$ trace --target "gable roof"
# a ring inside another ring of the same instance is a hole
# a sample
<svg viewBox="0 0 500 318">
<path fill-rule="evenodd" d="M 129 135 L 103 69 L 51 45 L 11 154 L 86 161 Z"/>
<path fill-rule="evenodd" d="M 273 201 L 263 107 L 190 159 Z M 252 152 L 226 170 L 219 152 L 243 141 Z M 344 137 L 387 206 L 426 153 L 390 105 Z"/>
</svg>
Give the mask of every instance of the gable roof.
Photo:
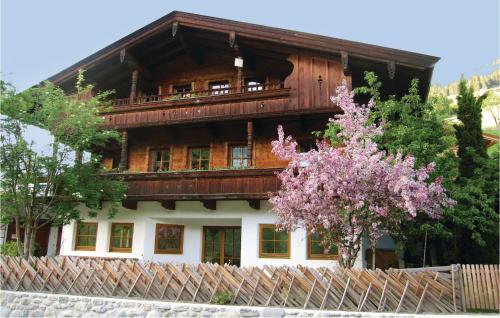
<svg viewBox="0 0 500 318">
<path fill-rule="evenodd" d="M 122 49 L 131 47 L 161 32 L 172 28 L 175 22 L 178 26 L 229 34 L 233 31 L 237 37 L 242 37 L 276 44 L 292 48 L 301 48 L 316 51 L 327 54 L 339 54 L 346 51 L 351 57 L 382 62 L 393 62 L 397 65 L 423 70 L 432 70 L 433 66 L 439 59 L 438 57 L 374 45 L 319 35 L 283 29 L 236 21 L 177 11 L 174 11 L 145 26 L 100 50 L 63 70 L 47 79 L 57 84 L 69 79 L 81 68 L 89 69 L 100 62 L 118 54 Z"/>
</svg>

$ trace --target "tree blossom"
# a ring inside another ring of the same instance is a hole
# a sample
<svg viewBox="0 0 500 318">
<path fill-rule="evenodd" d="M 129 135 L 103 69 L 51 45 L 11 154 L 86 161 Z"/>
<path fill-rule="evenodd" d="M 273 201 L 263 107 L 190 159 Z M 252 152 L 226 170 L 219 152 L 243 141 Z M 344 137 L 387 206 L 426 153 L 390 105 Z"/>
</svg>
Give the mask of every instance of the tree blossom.
<svg viewBox="0 0 500 318">
<path fill-rule="evenodd" d="M 373 248 L 383 233 L 399 226 L 402 220 L 415 218 L 418 213 L 424 213 L 433 218 L 440 218 L 442 209 L 455 203 L 447 195 L 440 178 L 428 183 L 429 174 L 433 171 L 434 163 L 419 169 L 414 168 L 415 159 L 411 156 L 389 155 L 384 151 L 379 150 L 374 138 L 383 134 L 383 126 L 369 122 L 370 110 L 375 105 L 371 102 L 366 105 L 357 105 L 353 99 L 354 95 L 344 84 L 337 88 L 337 96 L 330 99 L 344 111 L 329 121 L 341 129 L 337 135 L 341 141 L 341 146 L 335 147 L 324 141 L 317 141 L 317 149 L 313 149 L 306 153 L 298 153 L 297 142 L 290 136 L 286 137 L 282 127 L 278 126 L 278 140 L 272 141 L 272 150 L 280 159 L 289 161 L 288 166 L 277 175 L 281 183 L 281 189 L 269 199 L 277 216 L 278 228 L 290 231 L 301 226 L 314 233 L 318 231 L 325 239 L 325 244 L 336 244 L 339 249 L 339 264 L 344 267 L 352 267 L 361 246 L 362 236 L 366 234 Z"/>
</svg>

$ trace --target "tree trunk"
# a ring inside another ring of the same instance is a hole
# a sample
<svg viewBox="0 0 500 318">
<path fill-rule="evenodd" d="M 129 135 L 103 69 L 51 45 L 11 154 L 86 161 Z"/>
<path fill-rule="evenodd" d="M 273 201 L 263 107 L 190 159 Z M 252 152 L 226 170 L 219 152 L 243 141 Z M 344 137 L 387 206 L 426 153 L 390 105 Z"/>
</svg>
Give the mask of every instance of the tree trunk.
<svg viewBox="0 0 500 318">
<path fill-rule="evenodd" d="M 82 161 L 82 150 L 80 149 L 76 149 L 75 152 L 75 164 L 77 165 L 81 165 Z"/>
<path fill-rule="evenodd" d="M 31 243 L 31 238 L 32 226 L 30 222 L 28 220 L 25 224 L 24 235 L 23 249 L 22 254 L 21 256 L 26 259 L 31 255 L 29 255 Z"/>
<path fill-rule="evenodd" d="M 439 264 L 439 259 L 436 247 L 434 242 L 432 240 L 429 245 L 430 256 L 431 260 L 431 265 L 434 266 L 438 266 Z"/>
<path fill-rule="evenodd" d="M 37 230 L 38 230 L 37 226 L 33 226 L 30 237 L 29 254 L 29 256 L 34 256 L 35 247 L 36 239 Z"/>
<path fill-rule="evenodd" d="M 374 246 L 373 245 L 371 249 L 372 253 L 372 270 L 375 270 L 376 268 L 375 261 L 376 263 L 376 247 Z"/>
<path fill-rule="evenodd" d="M 21 255 L 23 250 L 23 247 L 21 237 L 21 227 L 19 219 L 19 217 L 16 217 L 15 220 L 16 239 L 17 248 L 18 250 L 18 254 Z"/>
</svg>

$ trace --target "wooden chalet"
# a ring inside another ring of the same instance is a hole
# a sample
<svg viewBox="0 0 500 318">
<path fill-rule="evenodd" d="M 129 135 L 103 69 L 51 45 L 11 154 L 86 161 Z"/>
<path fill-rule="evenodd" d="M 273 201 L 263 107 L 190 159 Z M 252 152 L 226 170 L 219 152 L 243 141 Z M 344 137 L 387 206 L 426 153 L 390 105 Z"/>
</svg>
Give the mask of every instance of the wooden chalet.
<svg viewBox="0 0 500 318">
<path fill-rule="evenodd" d="M 67 255 L 126 257 L 163 261 L 232 263 L 237 265 L 292 264 L 324 265 L 336 258 L 336 249 L 325 251 L 317 237 L 311 237 L 301 230 L 290 233 L 275 232 L 273 225 L 275 218 L 267 201 L 268 194 L 279 189 L 275 173 L 287 165 L 271 154 L 271 141 L 277 137 L 277 126 L 282 123 L 286 133 L 295 136 L 305 151 L 316 142 L 310 132 L 323 129 L 329 118 L 340 110 L 329 100 L 343 80 L 351 87 L 364 86 L 363 71 L 375 71 L 383 83 L 382 96 L 405 94 L 413 77 L 420 80 L 422 98 L 426 98 L 436 57 L 335 38 L 180 12 L 172 12 L 82 60 L 48 79 L 69 92 L 73 90 L 78 69 L 85 68 L 87 80 L 96 85 L 96 90 L 115 90 L 111 110 L 103 114 L 109 127 L 121 130 L 122 142 L 102 150 L 103 164 L 109 171 L 110 176 L 124 176 L 128 186 L 128 195 L 119 214 L 111 220 L 105 214 L 63 227 L 61 253 Z"/>
</svg>

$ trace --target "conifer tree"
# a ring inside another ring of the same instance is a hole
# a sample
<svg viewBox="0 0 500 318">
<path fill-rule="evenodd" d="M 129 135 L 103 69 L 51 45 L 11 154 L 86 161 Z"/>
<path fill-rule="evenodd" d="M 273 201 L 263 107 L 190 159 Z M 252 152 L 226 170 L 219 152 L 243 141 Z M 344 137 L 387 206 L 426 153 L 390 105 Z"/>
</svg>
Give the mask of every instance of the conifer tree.
<svg viewBox="0 0 500 318">
<path fill-rule="evenodd" d="M 461 178 L 474 176 L 474 171 L 480 166 L 477 160 L 487 158 L 486 148 L 482 136 L 482 104 L 487 95 L 478 97 L 474 96 L 474 92 L 472 87 L 467 87 L 466 81 L 462 78 L 459 84 L 459 94 L 457 98 L 458 107 L 457 116 L 461 123 L 455 126 L 458 145 L 459 167 L 459 175 Z"/>
</svg>

